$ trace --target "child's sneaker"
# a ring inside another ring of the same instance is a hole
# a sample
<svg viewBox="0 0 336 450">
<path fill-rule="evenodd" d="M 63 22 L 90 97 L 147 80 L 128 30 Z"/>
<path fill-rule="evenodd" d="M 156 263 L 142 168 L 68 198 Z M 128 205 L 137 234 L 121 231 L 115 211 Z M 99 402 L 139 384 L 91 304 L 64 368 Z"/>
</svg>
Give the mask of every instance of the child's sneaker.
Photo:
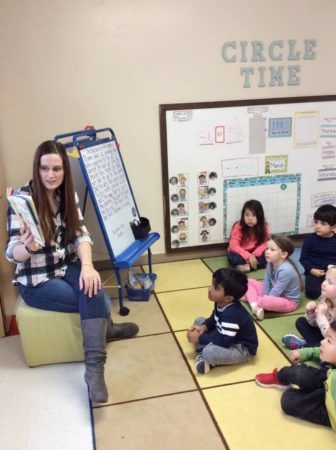
<svg viewBox="0 0 336 450">
<path fill-rule="evenodd" d="M 256 316 L 259 321 L 262 321 L 264 318 L 264 309 L 260 307 L 259 308 L 256 303 L 251 305 L 252 314 Z"/>
<path fill-rule="evenodd" d="M 284 384 L 280 383 L 277 377 L 278 372 L 277 368 L 272 371 L 274 372 L 261 374 L 256 375 L 255 379 L 256 383 L 262 387 L 266 387 L 266 388 L 270 387 L 274 387 L 276 388 L 285 390 L 285 389 L 289 388 L 289 385 Z"/>
<path fill-rule="evenodd" d="M 202 374 L 206 374 L 210 372 L 210 366 L 204 359 L 202 353 L 199 353 L 196 357 L 196 369 L 198 373 Z"/>
<path fill-rule="evenodd" d="M 258 320 L 260 321 L 264 320 L 264 309 L 259 307 L 256 312 L 255 314 Z"/>
<path fill-rule="evenodd" d="M 235 268 L 240 271 L 244 273 L 249 273 L 251 271 L 251 267 L 249 263 L 244 263 L 246 264 L 237 265 Z"/>
<path fill-rule="evenodd" d="M 289 349 L 294 350 L 302 348 L 306 346 L 307 344 L 307 342 L 303 339 L 293 334 L 288 334 L 284 336 L 283 335 L 282 341 L 285 346 Z"/>
</svg>

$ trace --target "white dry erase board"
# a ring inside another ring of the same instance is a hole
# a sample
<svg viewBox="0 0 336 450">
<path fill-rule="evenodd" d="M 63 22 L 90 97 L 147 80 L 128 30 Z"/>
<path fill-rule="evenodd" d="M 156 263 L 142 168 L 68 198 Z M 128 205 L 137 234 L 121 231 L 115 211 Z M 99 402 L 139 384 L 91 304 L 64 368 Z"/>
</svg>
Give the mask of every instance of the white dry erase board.
<svg viewBox="0 0 336 450">
<path fill-rule="evenodd" d="M 294 236 L 311 232 L 313 214 L 317 207 L 327 203 L 336 204 L 336 96 L 307 97 L 166 105 L 160 105 L 161 148 L 162 152 L 163 186 L 165 201 L 165 230 L 167 251 L 179 251 L 185 249 L 223 244 L 228 241 L 233 223 L 239 219 L 243 203 L 250 199 L 258 199 L 263 205 L 266 218 L 272 233 L 284 233 Z"/>
<path fill-rule="evenodd" d="M 109 247 L 110 253 L 116 257 L 129 247 L 135 240 L 130 224 L 134 220 L 139 220 L 138 211 L 121 155 L 114 140 L 103 143 L 87 147 L 80 150 L 80 161 L 82 169 L 101 228 L 107 245 Z"/>
</svg>

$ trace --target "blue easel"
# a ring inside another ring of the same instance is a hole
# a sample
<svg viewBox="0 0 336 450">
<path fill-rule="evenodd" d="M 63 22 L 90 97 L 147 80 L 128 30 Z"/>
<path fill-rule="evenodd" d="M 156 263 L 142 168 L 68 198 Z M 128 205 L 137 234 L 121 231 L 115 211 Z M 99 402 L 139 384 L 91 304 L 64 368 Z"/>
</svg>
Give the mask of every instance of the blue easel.
<svg viewBox="0 0 336 450">
<path fill-rule="evenodd" d="M 122 242 L 118 247 L 119 251 L 117 252 L 113 250 L 112 234 L 109 229 L 110 225 L 107 218 L 102 213 L 97 200 L 97 193 L 90 179 L 90 170 L 83 156 L 88 153 L 94 153 L 96 158 L 99 158 L 99 151 L 104 147 L 108 147 L 105 151 L 117 154 L 118 161 L 125 184 L 127 183 L 129 190 L 128 194 L 132 203 L 133 216 L 140 218 L 140 215 L 121 155 L 116 137 L 112 129 L 106 128 L 97 130 L 90 128 L 85 130 L 73 132 L 55 136 L 54 141 L 62 141 L 66 148 L 78 149 L 80 166 L 84 177 L 86 186 L 83 205 L 83 216 L 85 213 L 87 198 L 87 193 L 89 192 L 98 220 L 117 280 L 119 297 L 120 315 L 128 315 L 129 309 L 123 305 L 123 297 L 122 282 L 120 269 L 130 269 L 143 253 L 147 250 L 148 258 L 149 273 L 152 273 L 152 260 L 151 245 L 161 237 L 157 232 L 149 233 L 145 238 L 139 239 L 130 236 L 129 232 L 130 226 L 129 222 L 122 224 L 128 235 L 126 243 Z M 108 144 L 103 147 L 102 144 Z"/>
</svg>

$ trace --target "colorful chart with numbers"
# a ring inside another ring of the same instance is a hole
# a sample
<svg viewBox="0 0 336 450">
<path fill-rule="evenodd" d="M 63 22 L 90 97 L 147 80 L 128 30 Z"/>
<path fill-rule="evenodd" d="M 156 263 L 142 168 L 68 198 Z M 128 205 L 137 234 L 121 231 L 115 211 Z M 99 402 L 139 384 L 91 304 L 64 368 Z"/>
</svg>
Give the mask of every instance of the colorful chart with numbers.
<svg viewBox="0 0 336 450">
<path fill-rule="evenodd" d="M 295 175 L 291 175 L 256 177 L 241 179 L 234 179 L 224 180 L 224 238 L 229 239 L 232 226 L 240 215 L 241 207 L 248 199 L 257 199 L 262 203 L 264 210 L 267 214 L 266 219 L 273 233 L 297 234 L 299 225 L 300 207 L 301 177 L 299 173 Z"/>
</svg>

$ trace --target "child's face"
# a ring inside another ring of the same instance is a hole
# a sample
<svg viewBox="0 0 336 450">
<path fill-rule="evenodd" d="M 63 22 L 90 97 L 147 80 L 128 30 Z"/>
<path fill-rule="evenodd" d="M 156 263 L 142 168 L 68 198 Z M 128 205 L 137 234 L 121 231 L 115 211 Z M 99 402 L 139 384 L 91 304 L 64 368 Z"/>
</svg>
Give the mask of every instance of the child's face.
<svg viewBox="0 0 336 450">
<path fill-rule="evenodd" d="M 223 304 L 223 303 L 227 304 L 232 302 L 232 296 L 230 296 L 226 295 L 223 286 L 219 285 L 217 285 L 213 282 L 211 286 L 208 289 L 208 298 L 215 303 L 219 303 Z"/>
<path fill-rule="evenodd" d="M 244 212 L 244 221 L 248 227 L 254 227 L 257 223 L 257 218 L 253 211 L 249 210 L 251 209 L 246 208 Z"/>
<path fill-rule="evenodd" d="M 325 338 L 321 341 L 320 348 L 320 357 L 322 361 L 333 364 L 336 364 L 336 332 L 332 329 L 330 327 Z"/>
<path fill-rule="evenodd" d="M 267 262 L 275 263 L 276 264 L 285 260 L 287 256 L 287 252 L 283 252 L 279 246 L 272 240 L 272 239 L 268 241 L 266 245 L 265 258 Z"/>
<path fill-rule="evenodd" d="M 327 238 L 332 237 L 334 233 L 335 227 L 334 227 L 330 225 L 326 222 L 319 220 L 314 220 L 314 230 L 317 235 L 321 237 Z"/>
<path fill-rule="evenodd" d="M 332 300 L 336 300 L 336 269 L 329 269 L 326 274 L 325 279 L 322 284 L 321 287 L 321 294 L 326 297 Z"/>
</svg>

